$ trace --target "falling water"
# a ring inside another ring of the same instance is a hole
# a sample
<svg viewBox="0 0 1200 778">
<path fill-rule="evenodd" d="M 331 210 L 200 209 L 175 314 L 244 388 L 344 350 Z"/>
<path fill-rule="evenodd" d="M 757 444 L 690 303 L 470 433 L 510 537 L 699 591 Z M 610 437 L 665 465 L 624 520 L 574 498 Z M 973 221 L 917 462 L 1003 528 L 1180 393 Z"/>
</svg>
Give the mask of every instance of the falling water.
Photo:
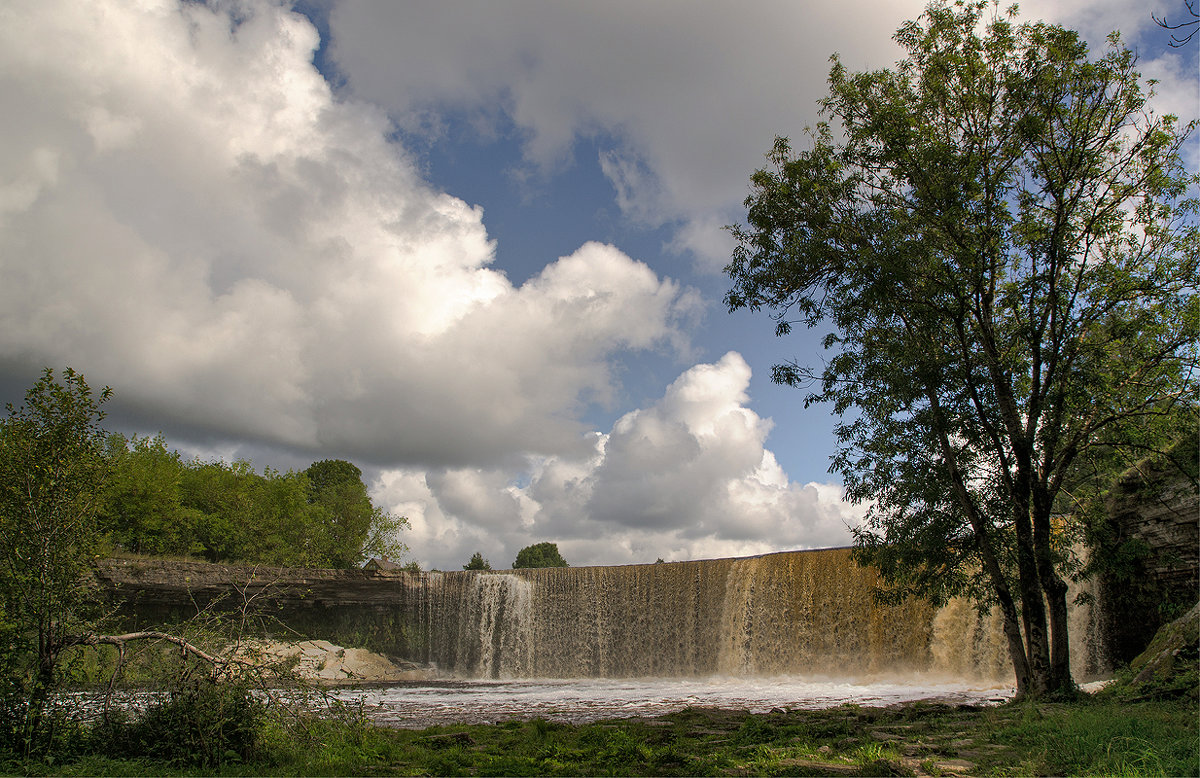
<svg viewBox="0 0 1200 778">
<path fill-rule="evenodd" d="M 420 616 L 427 624 L 422 657 L 410 657 L 459 678 L 587 678 L 827 676 L 862 677 L 920 673 L 961 678 L 1006 680 L 1012 676 L 1000 623 L 994 614 L 979 615 L 968 602 L 954 601 L 939 610 L 915 599 L 898 605 L 881 604 L 873 596 L 878 574 L 851 562 L 848 548 L 772 554 L 758 557 L 623 566 L 435 573 L 423 577 Z"/>
</svg>

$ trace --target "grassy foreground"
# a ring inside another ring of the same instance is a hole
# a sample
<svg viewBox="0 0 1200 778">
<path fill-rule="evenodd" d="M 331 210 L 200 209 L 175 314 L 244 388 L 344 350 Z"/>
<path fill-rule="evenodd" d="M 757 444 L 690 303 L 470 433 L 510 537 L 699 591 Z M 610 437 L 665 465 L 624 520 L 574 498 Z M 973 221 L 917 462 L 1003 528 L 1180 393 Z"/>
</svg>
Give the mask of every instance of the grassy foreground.
<svg viewBox="0 0 1200 778">
<path fill-rule="evenodd" d="M 697 707 L 659 718 L 617 720 L 574 726 L 540 720 L 483 725 L 435 727 L 418 731 L 375 728 L 353 714 L 307 721 L 303 726 L 269 723 L 260 735 L 252 760 L 199 769 L 180 769 L 161 762 L 84 756 L 70 763 L 9 763 L 0 767 L 5 773 L 46 775 L 702 775 L 1200 775 L 1200 712 L 1194 692 L 1153 701 L 1105 693 L 1070 703 L 1011 704 L 990 708 L 915 703 L 886 709 L 846 706 L 818 711 L 780 711 L 759 715 Z"/>
</svg>

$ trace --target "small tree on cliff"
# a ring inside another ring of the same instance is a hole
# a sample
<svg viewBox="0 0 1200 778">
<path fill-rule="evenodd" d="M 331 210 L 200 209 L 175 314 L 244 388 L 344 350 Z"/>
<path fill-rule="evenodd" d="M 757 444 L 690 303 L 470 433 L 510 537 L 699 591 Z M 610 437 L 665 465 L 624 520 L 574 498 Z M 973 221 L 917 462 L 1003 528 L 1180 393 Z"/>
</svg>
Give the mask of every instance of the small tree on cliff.
<svg viewBox="0 0 1200 778">
<path fill-rule="evenodd" d="M 492 568 L 489 561 L 482 557 L 481 552 L 475 552 L 467 564 L 463 566 L 463 570 L 491 570 Z"/>
<path fill-rule="evenodd" d="M 563 559 L 555 543 L 549 542 L 544 542 L 523 548 L 519 551 L 511 569 L 532 568 L 563 567 L 569 567 L 568 563 Z"/>
<path fill-rule="evenodd" d="M 1181 417 L 1171 408 L 1195 403 L 1198 325 L 1196 200 L 1183 198 L 1198 179 L 1184 170 L 1178 150 L 1193 128 L 1149 112 L 1133 55 L 1114 38 L 1108 52 L 1093 60 L 1076 33 L 1053 26 L 994 19 L 978 34 L 985 3 L 930 5 L 921 20 L 904 25 L 895 37 L 908 53 L 894 70 L 850 74 L 835 56 L 823 113 L 838 123 L 840 134 L 822 124 L 812 134 L 812 149 L 798 154 L 781 138 L 752 182 L 747 227 L 732 230 L 740 243 L 727 270 L 733 282 L 729 308 L 771 309 L 781 336 L 796 319 L 812 327 L 828 316 L 837 329 L 824 340 L 832 355 L 822 372 L 791 363 L 774 368 L 777 382 L 817 387 L 806 401 L 827 401 L 842 418 L 832 469 L 842 474 L 849 499 L 870 503 L 866 525 L 856 532 L 857 559 L 877 565 L 897 596 L 918 593 L 940 599 L 964 591 L 1001 608 L 1019 695 L 1039 696 L 1071 690 L 1065 573 L 1069 570 L 1071 480 L 1085 462 L 1121 446 L 1153 447 L 1163 426 Z"/>
<path fill-rule="evenodd" d="M 372 557 L 399 559 L 409 551 L 399 537 L 400 532 L 410 527 L 407 518 L 390 514 L 373 505 L 359 468 L 346 460 L 322 460 L 311 465 L 305 472 L 310 484 L 310 506 L 317 514 L 316 521 L 328 537 L 327 548 L 322 564 L 339 568 L 356 568 L 366 559 Z"/>
<path fill-rule="evenodd" d="M 357 567 L 364 559 L 363 551 L 376 515 L 376 510 L 371 502 L 359 468 L 346 460 L 321 460 L 312 464 L 305 472 L 308 480 L 310 509 L 314 515 L 310 523 L 314 529 L 319 528 L 324 536 L 322 563 L 335 568 Z"/>
</svg>

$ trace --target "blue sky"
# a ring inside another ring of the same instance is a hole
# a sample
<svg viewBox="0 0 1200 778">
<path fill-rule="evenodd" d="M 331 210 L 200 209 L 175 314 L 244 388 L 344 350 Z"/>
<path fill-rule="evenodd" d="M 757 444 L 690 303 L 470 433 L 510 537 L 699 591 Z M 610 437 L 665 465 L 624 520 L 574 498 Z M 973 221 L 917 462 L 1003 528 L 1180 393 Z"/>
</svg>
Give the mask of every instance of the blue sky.
<svg viewBox="0 0 1200 778">
<path fill-rule="evenodd" d="M 575 565 L 735 555 L 844 544 L 863 509 L 842 503 L 837 479 L 827 473 L 833 421 L 825 407 L 803 408 L 802 393 L 769 382 L 773 362 L 820 360 L 817 331 L 776 339 L 767 315 L 727 314 L 722 303 L 730 241 L 720 226 L 739 220 L 749 176 L 777 133 L 796 137 L 813 121 L 833 51 L 855 70 L 888 66 L 899 56 L 890 33 L 923 10 L 921 2 L 782 2 L 537 3 L 412 2 L 81 2 L 28 0 L 0 10 L 0 390 L 15 400 L 43 365 L 71 365 L 116 390 L 109 425 L 126 432 L 162 433 L 189 456 L 250 458 L 258 467 L 302 468 L 317 458 L 347 457 L 365 469 L 377 504 L 410 518 L 412 556 L 428 567 L 457 568 L 476 550 L 503 567 L 528 543 L 552 539 Z M 1173 51 L 1140 3 L 1042 0 L 1020 4 L 1024 15 L 1078 28 L 1096 46 L 1115 28 L 1138 48 L 1144 74 L 1159 79 L 1157 109 L 1193 119 L 1197 113 L 1197 45 Z M 1169 3 L 1158 14 L 1183 18 L 1183 3 Z"/>
</svg>

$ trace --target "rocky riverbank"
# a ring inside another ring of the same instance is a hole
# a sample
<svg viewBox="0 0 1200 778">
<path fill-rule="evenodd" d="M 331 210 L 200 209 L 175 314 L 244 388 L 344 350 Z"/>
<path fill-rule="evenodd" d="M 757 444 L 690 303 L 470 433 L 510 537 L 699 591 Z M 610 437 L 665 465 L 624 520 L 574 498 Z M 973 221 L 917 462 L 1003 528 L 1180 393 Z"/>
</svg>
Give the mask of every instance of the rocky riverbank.
<svg viewBox="0 0 1200 778">
<path fill-rule="evenodd" d="M 343 647 L 325 640 L 305 640 L 300 642 L 256 641 L 246 644 L 240 654 L 262 664 L 280 664 L 301 679 L 324 685 L 351 685 L 363 683 L 377 684 L 382 683 L 429 680 L 434 675 L 430 669 L 407 662 L 395 662 L 383 655 L 363 649 Z"/>
</svg>

